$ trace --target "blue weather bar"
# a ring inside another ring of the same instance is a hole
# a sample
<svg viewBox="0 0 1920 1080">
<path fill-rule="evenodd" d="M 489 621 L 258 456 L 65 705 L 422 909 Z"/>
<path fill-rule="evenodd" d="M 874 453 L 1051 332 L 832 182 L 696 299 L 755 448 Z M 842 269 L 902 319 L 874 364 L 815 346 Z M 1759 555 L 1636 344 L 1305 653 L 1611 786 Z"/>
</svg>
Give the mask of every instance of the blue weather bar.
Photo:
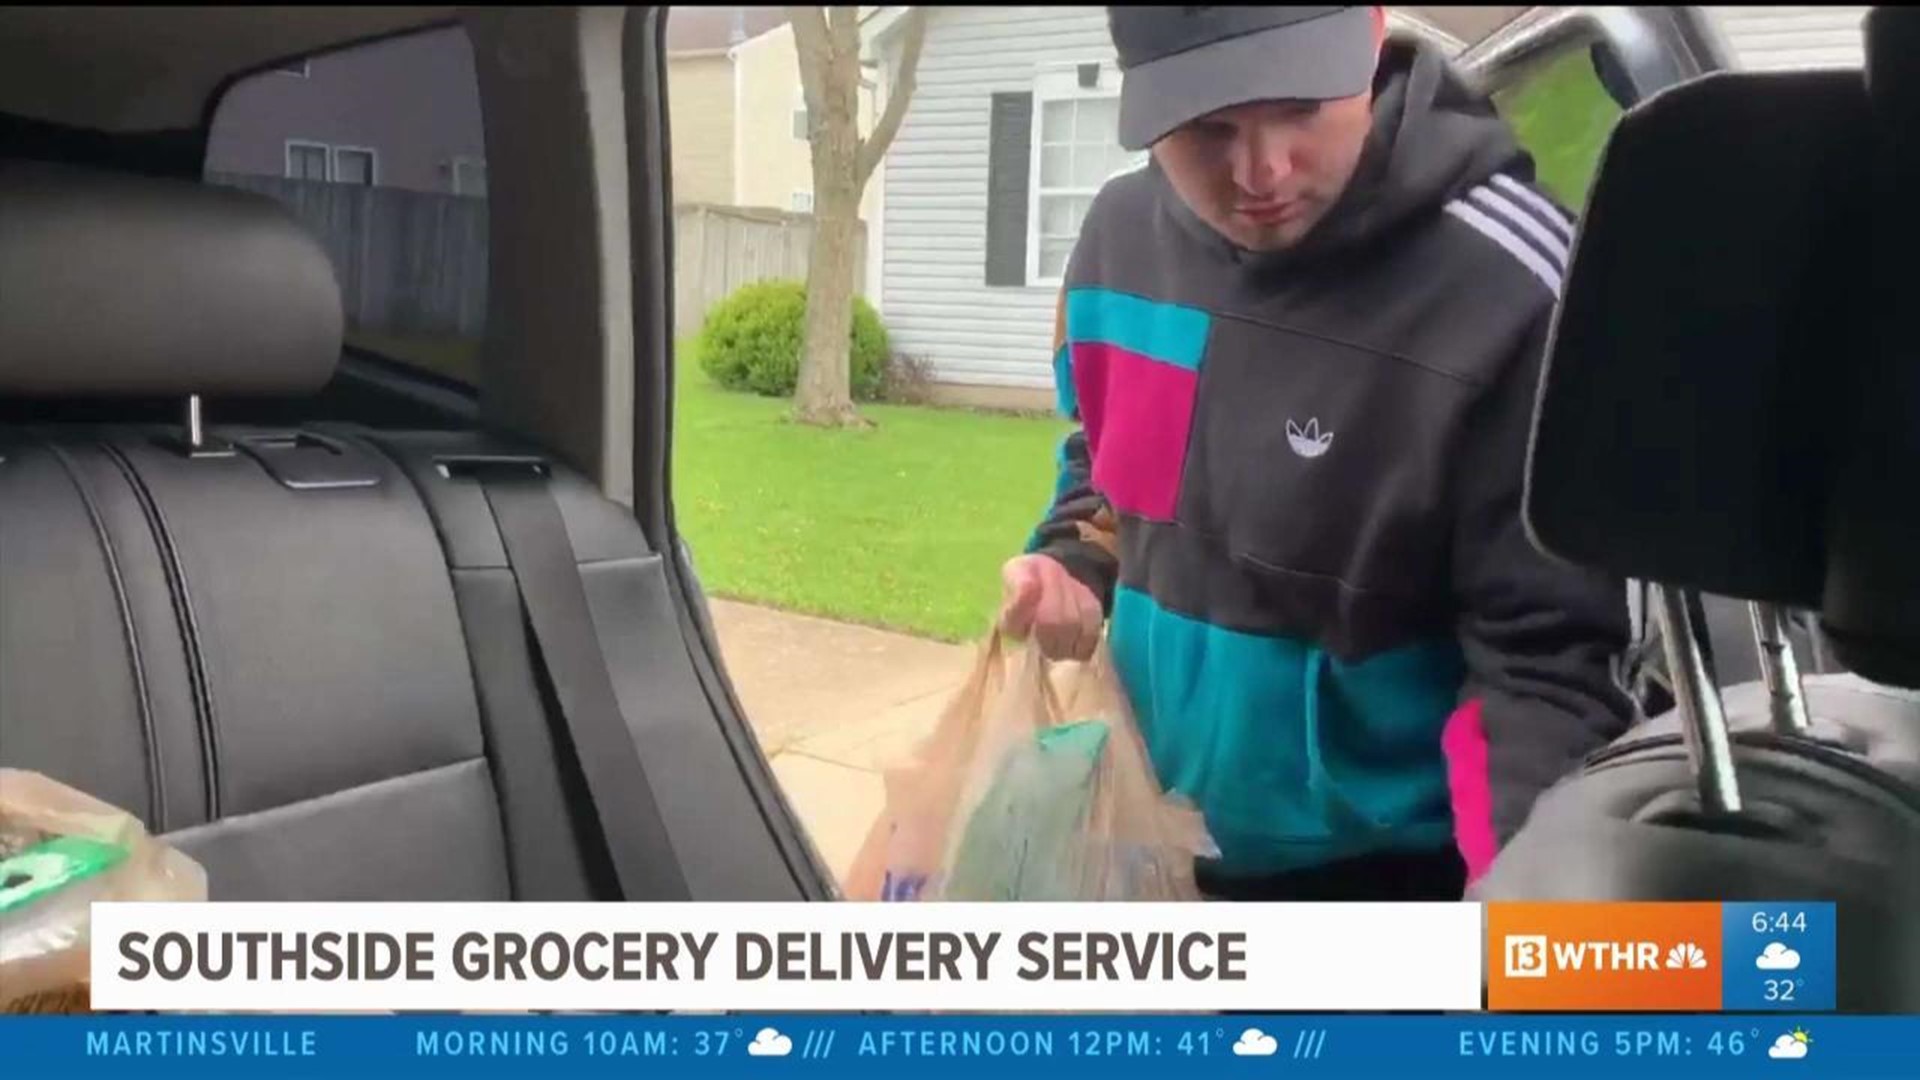
<svg viewBox="0 0 1920 1080">
<path fill-rule="evenodd" d="M 761 1078 L 805 1075 L 843 1080 L 942 1076 L 1012 1080 L 1021 1077 L 1165 1080 L 1167 1076 L 1488 1077 L 1620 1078 L 1809 1077 L 1903 1078 L 1920 1075 L 1920 1018 L 1769 1014 L 1668 1016 L 1320 1015 L 1046 1016 L 465 1016 L 416 1014 L 377 1017 L 95 1016 L 0 1018 L 0 1057 L 11 1077 L 68 1080 L 86 1076 L 193 1077 L 280 1075 L 449 1077 L 574 1076 Z"/>
</svg>

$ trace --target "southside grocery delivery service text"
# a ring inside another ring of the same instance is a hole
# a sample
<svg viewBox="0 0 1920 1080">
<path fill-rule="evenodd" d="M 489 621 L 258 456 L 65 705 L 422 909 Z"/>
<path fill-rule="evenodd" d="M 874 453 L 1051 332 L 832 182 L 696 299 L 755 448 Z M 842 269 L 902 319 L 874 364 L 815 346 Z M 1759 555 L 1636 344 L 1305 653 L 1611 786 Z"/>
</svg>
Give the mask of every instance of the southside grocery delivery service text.
<svg viewBox="0 0 1920 1080">
<path fill-rule="evenodd" d="M 434 932 L 176 932 L 130 933 L 119 939 L 119 977 L 130 982 L 228 979 L 331 982 L 431 981 L 447 973 L 466 981 L 591 980 L 673 982 L 706 980 L 722 935 L 710 932 L 459 933 L 443 943 Z M 1000 932 L 883 931 L 875 932 L 733 933 L 731 939 L 732 976 L 739 981 L 986 981 L 1007 938 Z M 1246 935 L 1238 932 L 1067 932 L 1020 933 L 1010 944 L 1018 958 L 1014 976 L 1026 981 L 1246 981 Z"/>
</svg>

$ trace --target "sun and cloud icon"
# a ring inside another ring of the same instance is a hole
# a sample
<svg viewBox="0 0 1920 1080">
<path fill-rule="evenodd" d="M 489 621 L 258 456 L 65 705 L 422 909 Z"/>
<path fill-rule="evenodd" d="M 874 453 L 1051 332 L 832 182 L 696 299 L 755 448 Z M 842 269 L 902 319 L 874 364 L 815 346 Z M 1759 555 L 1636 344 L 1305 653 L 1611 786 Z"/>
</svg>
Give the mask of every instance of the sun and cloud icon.
<svg viewBox="0 0 1920 1080">
<path fill-rule="evenodd" d="M 762 1028 L 748 1047 L 748 1055 L 758 1057 L 786 1057 L 792 1052 L 793 1046 L 791 1038 L 772 1028 Z"/>
<path fill-rule="evenodd" d="M 1238 1056 L 1272 1056 L 1277 1052 L 1278 1044 L 1276 1039 L 1257 1028 L 1249 1028 L 1243 1032 L 1233 1047 L 1234 1054 Z"/>
<path fill-rule="evenodd" d="M 1756 961 L 1756 967 L 1761 970 L 1774 971 L 1791 971 L 1799 968 L 1802 959 L 1798 952 L 1782 943 L 1774 942 L 1766 946 Z"/>
<path fill-rule="evenodd" d="M 1797 1027 L 1792 1033 L 1781 1035 L 1768 1050 L 1769 1058 L 1780 1059 L 1804 1059 L 1808 1054 L 1812 1040 L 1810 1034 Z"/>
</svg>

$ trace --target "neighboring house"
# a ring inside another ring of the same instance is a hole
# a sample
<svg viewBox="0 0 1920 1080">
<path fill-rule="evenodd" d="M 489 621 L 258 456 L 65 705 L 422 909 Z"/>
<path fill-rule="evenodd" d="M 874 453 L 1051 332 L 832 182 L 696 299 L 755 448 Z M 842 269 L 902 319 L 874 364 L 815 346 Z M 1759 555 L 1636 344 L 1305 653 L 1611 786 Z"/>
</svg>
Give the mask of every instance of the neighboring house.
<svg viewBox="0 0 1920 1080">
<path fill-rule="evenodd" d="M 785 23 L 785 11 L 775 7 L 703 7 L 673 6 L 668 13 L 666 25 L 669 120 L 673 196 L 677 203 L 735 204 L 737 176 L 736 138 L 737 92 L 733 48 Z M 788 199 L 782 198 L 777 207 L 787 209 Z"/>
<path fill-rule="evenodd" d="M 869 221 L 870 299 L 880 305 L 894 352 L 921 359 L 937 382 L 974 388 L 958 396 L 985 404 L 1045 404 L 1035 393 L 1051 386 L 1051 339 L 1060 266 L 1091 196 L 1108 176 L 1129 161 L 1113 137 L 1119 83 L 1103 7 L 1016 7 L 929 7 L 914 99 L 876 179 L 884 184 L 878 221 Z M 888 69 L 897 60 L 900 21 L 894 20 L 874 30 L 874 48 Z M 1095 65 L 1091 87 L 1081 83 L 1081 64 Z"/>
<path fill-rule="evenodd" d="M 669 96 L 675 202 L 762 208 L 801 213 L 811 212 L 813 188 L 805 102 L 793 33 L 783 8 L 755 7 L 702 8 L 674 6 L 668 16 Z M 876 89 L 870 71 L 860 97 L 859 123 L 863 134 L 871 129 Z M 863 218 L 873 201 L 863 202 Z"/>
<path fill-rule="evenodd" d="M 1712 8 L 1720 28 L 1743 66 L 1757 71 L 1815 67 L 1859 67 L 1863 64 L 1862 21 L 1870 9 L 1865 6 L 1722 6 Z"/>
<path fill-rule="evenodd" d="M 911 108 L 882 168 L 878 213 L 868 216 L 870 267 L 867 295 L 882 311 L 894 351 L 922 360 L 950 398 L 984 404 L 1045 405 L 1052 386 L 1052 332 L 1060 273 L 1091 198 L 1110 175 L 1141 160 L 1121 150 L 1114 137 L 1120 83 L 1102 7 L 927 7 L 927 34 Z M 1755 69 L 1860 63 L 1859 21 L 1866 8 L 1721 8 L 1720 24 L 1741 65 Z M 1470 41 L 1526 8 L 1401 8 Z M 871 50 L 889 69 L 899 49 L 899 6 L 870 19 Z"/>
<path fill-rule="evenodd" d="M 218 106 L 210 134 L 206 168 L 212 173 L 264 175 L 477 196 L 486 195 L 486 167 L 477 82 L 467 35 L 457 27 L 382 41 L 320 56 L 238 82 Z"/>
<path fill-rule="evenodd" d="M 812 173 L 807 113 L 792 26 L 784 23 L 732 48 L 734 87 L 733 166 L 734 184 L 730 201 L 733 205 L 810 212 L 812 208 Z M 857 122 L 862 137 L 871 132 L 878 89 L 875 71 L 864 71 Z M 861 217 L 870 219 L 877 202 L 878 170 L 863 196 Z"/>
</svg>

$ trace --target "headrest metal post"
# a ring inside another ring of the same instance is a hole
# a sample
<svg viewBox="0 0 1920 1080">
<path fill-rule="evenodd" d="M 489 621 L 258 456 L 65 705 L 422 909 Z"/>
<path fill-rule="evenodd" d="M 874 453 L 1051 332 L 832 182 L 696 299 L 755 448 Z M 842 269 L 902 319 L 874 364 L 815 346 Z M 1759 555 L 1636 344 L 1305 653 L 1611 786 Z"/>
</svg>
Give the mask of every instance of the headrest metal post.
<svg viewBox="0 0 1920 1080">
<path fill-rule="evenodd" d="M 1806 737 L 1811 735 L 1812 727 L 1800 671 L 1787 632 L 1787 614 L 1779 605 L 1755 602 L 1749 605 L 1760 662 L 1761 674 L 1768 693 L 1770 722 L 1779 734 Z"/>
<path fill-rule="evenodd" d="M 1665 585 L 1656 585 L 1663 641 L 1680 717 L 1682 732 L 1694 770 L 1703 810 L 1712 815 L 1735 815 L 1741 812 L 1742 803 L 1723 704 L 1711 679 L 1684 593 Z"/>
<path fill-rule="evenodd" d="M 187 449 L 196 452 L 205 449 L 205 442 L 200 395 L 194 394 L 188 396 L 187 405 L 186 431 Z"/>
</svg>

